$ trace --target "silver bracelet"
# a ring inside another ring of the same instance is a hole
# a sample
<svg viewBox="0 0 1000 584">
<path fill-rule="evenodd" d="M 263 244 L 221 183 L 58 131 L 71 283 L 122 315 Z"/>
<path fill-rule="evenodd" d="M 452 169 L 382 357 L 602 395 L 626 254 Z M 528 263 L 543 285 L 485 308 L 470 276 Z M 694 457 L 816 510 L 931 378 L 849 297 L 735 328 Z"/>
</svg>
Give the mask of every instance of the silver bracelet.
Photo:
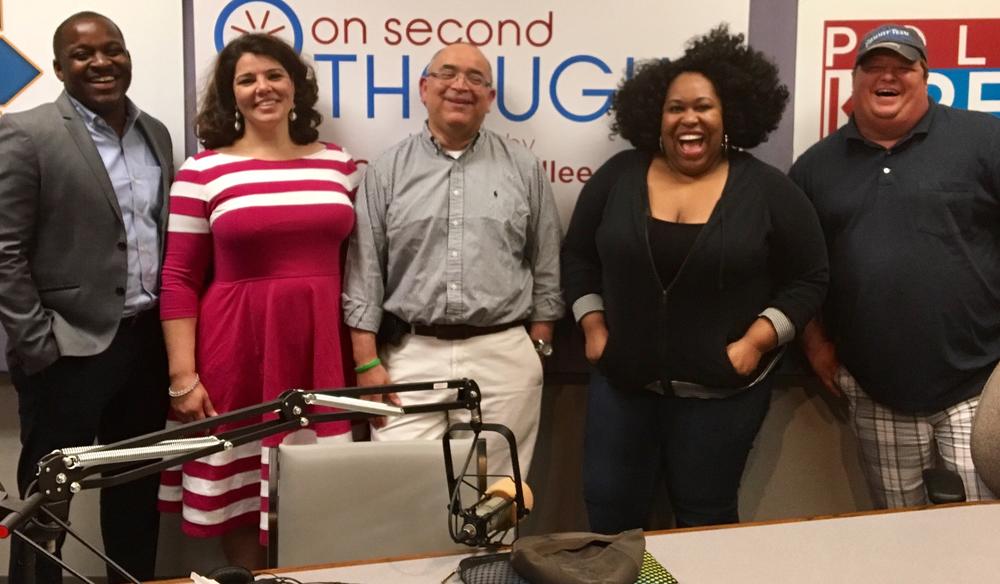
<svg viewBox="0 0 1000 584">
<path fill-rule="evenodd" d="M 168 387 L 168 393 L 169 397 L 174 398 L 182 397 L 190 393 L 197 387 L 200 382 L 200 377 L 196 372 L 194 382 L 188 387 L 178 390 L 173 389 L 172 387 Z"/>
</svg>

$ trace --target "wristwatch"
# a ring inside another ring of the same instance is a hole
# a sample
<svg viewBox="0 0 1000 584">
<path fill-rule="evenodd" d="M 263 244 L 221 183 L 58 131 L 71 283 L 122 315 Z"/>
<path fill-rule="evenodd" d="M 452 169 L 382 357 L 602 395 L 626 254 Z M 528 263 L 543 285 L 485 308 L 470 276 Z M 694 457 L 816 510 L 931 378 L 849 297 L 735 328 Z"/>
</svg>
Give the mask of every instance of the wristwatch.
<svg viewBox="0 0 1000 584">
<path fill-rule="evenodd" d="M 553 354 L 554 348 L 552 344 L 546 341 L 539 339 L 532 339 L 535 350 L 541 357 L 549 357 Z"/>
</svg>

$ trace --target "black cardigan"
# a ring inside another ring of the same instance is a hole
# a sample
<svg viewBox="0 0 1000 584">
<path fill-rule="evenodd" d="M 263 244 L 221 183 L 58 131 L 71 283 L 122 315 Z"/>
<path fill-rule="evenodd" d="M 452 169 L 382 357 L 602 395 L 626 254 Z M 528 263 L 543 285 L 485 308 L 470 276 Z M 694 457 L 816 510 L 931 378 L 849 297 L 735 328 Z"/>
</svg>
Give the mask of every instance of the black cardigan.
<svg viewBox="0 0 1000 584">
<path fill-rule="evenodd" d="M 724 389 L 748 384 L 756 374 L 740 377 L 732 367 L 726 352 L 727 344 L 741 337 L 760 312 L 771 306 L 784 312 L 799 333 L 822 304 L 828 283 L 828 266 L 823 235 L 814 209 L 801 191 L 783 173 L 743 152 L 729 154 L 729 174 L 721 196 L 674 281 L 659 283 L 647 238 L 648 199 L 646 178 L 651 159 L 651 154 L 632 150 L 617 154 L 604 164 L 582 189 L 562 249 L 562 281 L 569 305 L 588 294 L 602 295 L 610 338 L 597 367 L 618 387 L 640 387 L 657 380 L 681 380 Z"/>
</svg>

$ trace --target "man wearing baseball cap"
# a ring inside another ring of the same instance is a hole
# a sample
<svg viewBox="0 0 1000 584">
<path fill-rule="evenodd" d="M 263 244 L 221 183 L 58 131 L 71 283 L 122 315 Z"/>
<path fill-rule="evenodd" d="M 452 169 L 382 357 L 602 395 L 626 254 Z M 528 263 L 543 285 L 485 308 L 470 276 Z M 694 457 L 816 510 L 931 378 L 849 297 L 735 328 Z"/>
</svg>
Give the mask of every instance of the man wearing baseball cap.
<svg viewBox="0 0 1000 584">
<path fill-rule="evenodd" d="M 874 51 L 881 49 L 886 49 L 891 52 L 895 52 L 909 62 L 921 61 L 925 68 L 927 59 L 926 48 L 923 39 L 913 28 L 892 24 L 887 24 L 879 27 L 869 32 L 862 41 L 857 52 L 855 66 L 859 65 L 865 57 Z"/>
<path fill-rule="evenodd" d="M 970 455 L 971 426 L 982 388 L 1000 358 L 1000 119 L 985 113 L 960 110 L 934 103 L 928 96 L 927 48 L 918 30 L 890 23 L 870 31 L 860 43 L 853 73 L 853 112 L 847 124 L 802 154 L 789 174 L 814 202 L 826 235 L 831 271 L 830 291 L 821 317 L 807 325 L 802 344 L 814 370 L 827 389 L 846 398 L 875 504 L 884 508 L 925 504 L 922 470 L 934 466 L 936 457 L 962 477 L 969 501 L 994 497 L 975 472 Z"/>
</svg>

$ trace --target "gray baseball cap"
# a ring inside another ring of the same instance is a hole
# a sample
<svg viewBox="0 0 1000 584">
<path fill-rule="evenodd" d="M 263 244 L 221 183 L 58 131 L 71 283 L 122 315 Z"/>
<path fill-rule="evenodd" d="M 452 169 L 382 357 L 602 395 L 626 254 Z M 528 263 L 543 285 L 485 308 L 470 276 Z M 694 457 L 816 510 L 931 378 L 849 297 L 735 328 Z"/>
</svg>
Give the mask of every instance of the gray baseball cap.
<svg viewBox="0 0 1000 584">
<path fill-rule="evenodd" d="M 867 54 L 876 49 L 886 49 L 894 51 L 909 61 L 914 62 L 920 60 L 927 61 L 926 47 L 924 41 L 914 29 L 899 24 L 884 24 L 869 32 L 865 35 L 858 48 L 855 65 L 858 65 Z"/>
</svg>

